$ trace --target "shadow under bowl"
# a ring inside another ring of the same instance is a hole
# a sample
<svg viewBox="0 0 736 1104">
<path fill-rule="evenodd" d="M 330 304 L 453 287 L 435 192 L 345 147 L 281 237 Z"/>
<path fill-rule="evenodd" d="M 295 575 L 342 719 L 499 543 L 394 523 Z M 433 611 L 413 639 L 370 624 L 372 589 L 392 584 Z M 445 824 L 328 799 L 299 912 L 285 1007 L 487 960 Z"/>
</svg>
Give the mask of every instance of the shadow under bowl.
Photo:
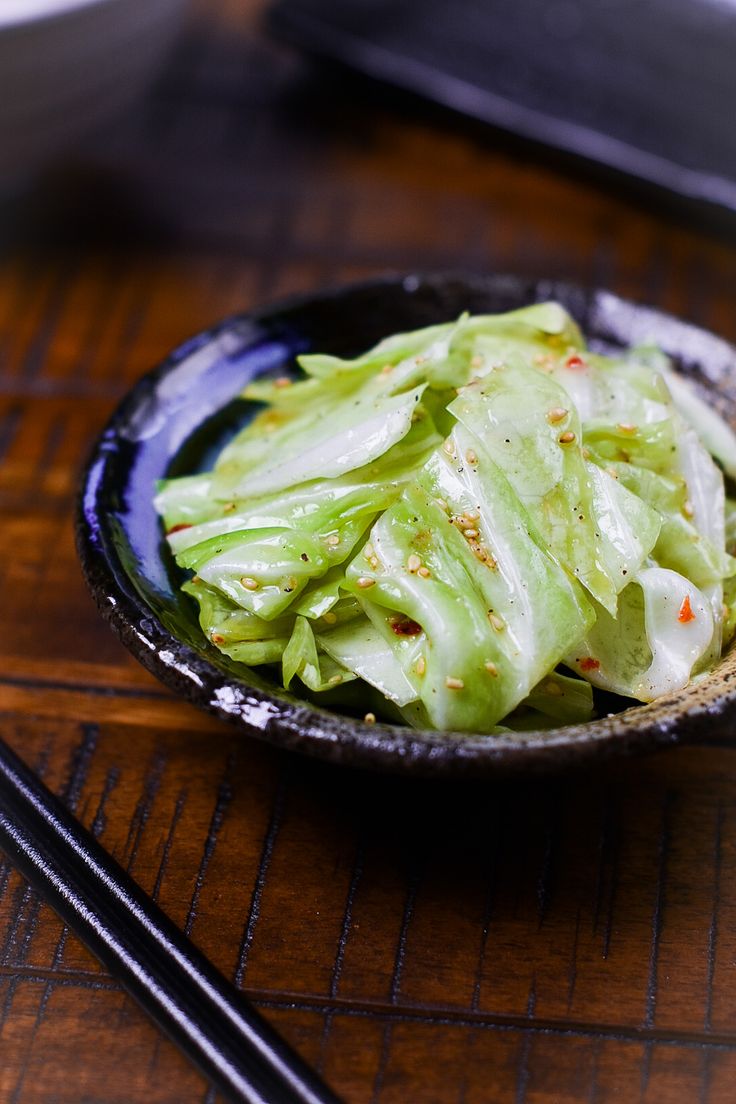
<svg viewBox="0 0 736 1104">
<path fill-rule="evenodd" d="M 567 283 L 502 276 L 471 276 L 448 274 L 387 277 L 294 299 L 227 320 L 183 344 L 132 389 L 97 440 L 83 478 L 77 521 L 77 542 L 84 573 L 101 612 L 137 659 L 172 690 L 200 707 L 240 727 L 244 734 L 332 762 L 401 773 L 478 777 L 508 773 L 550 771 L 667 745 L 727 738 L 736 710 L 736 649 L 731 649 L 706 678 L 675 694 L 587 723 L 543 731 L 486 736 L 415 730 L 397 725 L 373 724 L 306 703 L 267 679 L 263 669 L 251 670 L 224 657 L 201 633 L 194 602 L 179 590 L 180 575 L 169 553 L 152 503 L 157 479 L 206 469 L 244 419 L 246 404 L 238 397 L 249 380 L 293 369 L 295 355 L 312 350 L 355 356 L 385 335 L 452 319 L 462 312 L 499 312 L 554 298 L 570 311 L 595 349 L 612 352 L 643 342 L 656 342 L 672 359 L 675 368 L 692 379 L 706 399 L 731 422 L 736 421 L 736 349 L 718 337 L 658 311 L 627 302 L 604 290 L 587 291 Z"/>
</svg>

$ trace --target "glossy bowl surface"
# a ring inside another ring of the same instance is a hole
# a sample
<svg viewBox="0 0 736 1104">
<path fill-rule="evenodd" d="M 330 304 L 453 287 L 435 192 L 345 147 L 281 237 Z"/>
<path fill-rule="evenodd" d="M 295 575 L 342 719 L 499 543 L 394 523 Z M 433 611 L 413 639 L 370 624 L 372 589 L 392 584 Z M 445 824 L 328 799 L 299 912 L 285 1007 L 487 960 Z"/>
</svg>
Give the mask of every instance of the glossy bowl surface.
<svg viewBox="0 0 736 1104">
<path fill-rule="evenodd" d="M 727 735 L 736 713 L 736 650 L 732 649 L 706 679 L 676 694 L 588 723 L 545 732 L 482 737 L 418 731 L 399 726 L 374 724 L 312 706 L 223 656 L 201 635 L 193 602 L 178 590 L 176 568 L 168 552 L 152 502 L 156 479 L 203 469 L 244 418 L 246 405 L 237 397 L 247 382 L 264 373 L 279 374 L 292 366 L 294 355 L 311 349 L 353 356 L 387 334 L 454 318 L 463 311 L 503 311 L 555 297 L 574 315 L 593 346 L 610 351 L 655 340 L 725 416 L 736 421 L 736 349 L 717 337 L 655 310 L 631 304 L 603 290 L 586 292 L 568 284 L 511 277 L 441 274 L 382 278 L 366 283 L 323 292 L 229 319 L 185 343 L 132 389 L 97 441 L 84 476 L 78 512 L 78 546 L 84 572 L 101 611 L 133 654 L 168 686 L 197 705 L 241 727 L 245 734 L 337 763 L 429 775 L 485 775 L 523 771 L 543 771 L 680 742 L 710 740 Z"/>
</svg>

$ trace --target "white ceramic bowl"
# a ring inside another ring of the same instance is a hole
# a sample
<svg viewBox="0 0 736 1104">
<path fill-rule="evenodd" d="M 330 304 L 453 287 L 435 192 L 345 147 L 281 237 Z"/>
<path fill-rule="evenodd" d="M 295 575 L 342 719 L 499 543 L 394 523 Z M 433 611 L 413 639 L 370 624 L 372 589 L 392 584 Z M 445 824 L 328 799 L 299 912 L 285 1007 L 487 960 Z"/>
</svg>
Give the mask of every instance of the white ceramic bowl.
<svg viewBox="0 0 736 1104">
<path fill-rule="evenodd" d="M 118 118 L 153 78 L 177 30 L 180 15 L 188 0 L 0 0 L 0 192 L 8 192 L 24 181 L 54 155 L 72 147 L 80 138 Z"/>
</svg>

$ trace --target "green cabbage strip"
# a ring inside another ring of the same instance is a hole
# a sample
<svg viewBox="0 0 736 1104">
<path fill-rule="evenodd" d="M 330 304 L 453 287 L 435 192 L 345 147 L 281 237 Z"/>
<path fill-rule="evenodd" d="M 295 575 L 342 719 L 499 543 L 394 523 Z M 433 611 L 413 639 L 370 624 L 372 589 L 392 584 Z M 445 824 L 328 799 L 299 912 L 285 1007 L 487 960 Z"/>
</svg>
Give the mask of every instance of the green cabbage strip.
<svg viewBox="0 0 736 1104">
<path fill-rule="evenodd" d="M 370 535 L 369 559 L 360 554 L 348 567 L 345 586 L 372 611 L 379 605 L 386 613 L 382 634 L 416 693 L 432 726 L 460 731 L 481 731 L 507 715 L 556 664 L 571 642 L 579 640 L 592 620 L 592 611 L 580 588 L 529 534 L 530 525 L 513 491 L 477 438 L 460 427 L 450 440 L 454 452 L 474 450 L 475 465 L 455 463 L 443 448 L 432 456 L 417 480 L 375 524 Z M 411 623 L 422 631 L 411 633 Z"/>
<path fill-rule="evenodd" d="M 643 348 L 615 358 L 589 352 L 575 323 L 557 303 L 542 303 L 505 314 L 470 316 L 387 338 L 353 360 L 314 353 L 299 359 L 303 377 L 260 379 L 245 390 L 255 414 L 222 451 L 212 470 L 162 481 L 154 501 L 209 646 L 247 666 L 266 665 L 286 689 L 361 715 L 367 711 L 419 727 L 489 734 L 585 722 L 595 715 L 594 686 L 643 702 L 680 689 L 711 667 L 736 628 L 736 502 L 726 502 L 722 469 L 736 475 L 736 436 L 656 349 Z"/>
<path fill-rule="evenodd" d="M 581 422 L 565 391 L 549 376 L 520 362 L 498 367 L 476 383 L 466 387 L 450 406 L 450 412 L 481 439 L 510 483 L 553 556 L 571 574 L 579 578 L 591 595 L 613 615 L 616 609 L 617 596 L 654 545 L 661 525 L 657 514 L 614 481 L 600 477 L 598 469 L 588 463 L 583 455 Z"/>
</svg>

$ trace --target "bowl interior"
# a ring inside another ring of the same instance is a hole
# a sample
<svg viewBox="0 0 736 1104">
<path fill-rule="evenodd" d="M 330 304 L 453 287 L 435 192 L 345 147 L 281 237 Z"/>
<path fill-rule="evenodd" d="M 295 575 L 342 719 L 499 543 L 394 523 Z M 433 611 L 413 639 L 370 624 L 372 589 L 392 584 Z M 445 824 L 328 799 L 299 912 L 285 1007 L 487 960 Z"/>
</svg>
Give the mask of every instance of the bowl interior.
<svg viewBox="0 0 736 1104">
<path fill-rule="evenodd" d="M 565 284 L 512 278 L 445 276 L 388 278 L 328 292 L 230 320 L 182 345 L 167 361 L 137 385 L 114 416 L 96 446 L 86 474 L 79 521 L 79 546 L 85 572 L 102 611 L 137 657 L 159 677 L 199 705 L 244 725 L 251 734 L 342 762 L 429 773 L 553 767 L 568 762 L 693 736 L 703 709 L 726 711 L 732 699 L 714 674 L 708 704 L 690 691 L 589 724 L 501 737 L 471 737 L 442 733 L 420 734 L 398 726 L 370 725 L 294 698 L 263 675 L 228 660 L 201 635 L 194 603 L 178 589 L 181 577 L 169 553 L 152 501 L 157 479 L 206 469 L 226 440 L 252 415 L 253 406 L 237 397 L 252 378 L 293 370 L 295 355 L 312 349 L 353 356 L 388 334 L 451 319 L 462 312 L 497 312 L 554 297 L 572 313 L 594 347 L 607 351 L 655 340 L 728 418 L 736 413 L 736 351 L 720 339 L 662 314 L 624 302 L 606 292 L 590 292 Z"/>
</svg>

